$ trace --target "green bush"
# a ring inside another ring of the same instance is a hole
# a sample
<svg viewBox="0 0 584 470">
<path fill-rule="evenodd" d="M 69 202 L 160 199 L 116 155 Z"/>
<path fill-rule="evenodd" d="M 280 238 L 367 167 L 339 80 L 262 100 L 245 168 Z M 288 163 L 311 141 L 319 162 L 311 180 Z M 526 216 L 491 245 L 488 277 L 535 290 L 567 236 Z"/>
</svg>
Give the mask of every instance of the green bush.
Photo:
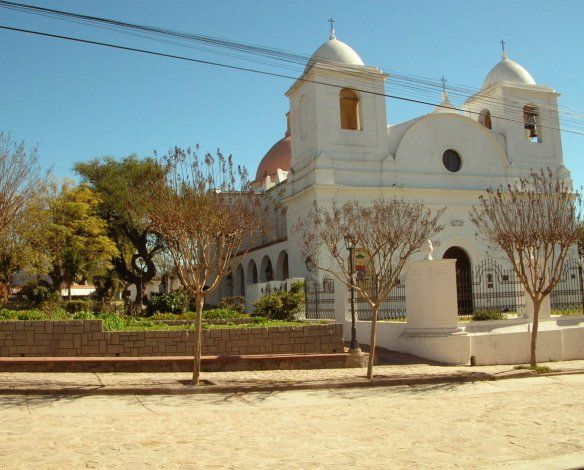
<svg viewBox="0 0 584 470">
<path fill-rule="evenodd" d="M 17 319 L 23 321 L 39 320 L 43 320 L 46 319 L 46 314 L 43 312 L 39 310 L 26 310 L 28 311 L 24 311 L 18 312 Z"/>
<path fill-rule="evenodd" d="M 93 310 L 93 302 L 90 300 L 71 300 L 63 303 L 63 308 L 69 313 L 75 313 L 85 311 L 89 312 Z"/>
<path fill-rule="evenodd" d="M 220 300 L 219 307 L 221 309 L 225 309 L 234 310 L 241 313 L 245 313 L 245 298 L 241 296 L 233 296 L 231 297 L 225 297 Z"/>
<path fill-rule="evenodd" d="M 505 313 L 499 311 L 491 310 L 480 310 L 475 312 L 472 316 L 472 320 L 475 321 L 500 320 L 503 320 L 507 318 Z"/>
<path fill-rule="evenodd" d="M 0 321 L 5 320 L 17 320 L 19 311 L 12 310 L 8 309 L 0 309 Z"/>
<path fill-rule="evenodd" d="M 264 296 L 254 303 L 255 310 L 253 315 L 267 318 L 273 320 L 279 320 L 288 321 L 293 320 L 299 311 L 304 301 L 304 293 L 302 283 L 295 283 L 290 290 L 290 292 L 282 291 L 273 292 Z"/>
<path fill-rule="evenodd" d="M 91 320 L 96 319 L 96 318 L 93 312 L 89 311 L 78 311 L 73 314 L 73 319 L 76 320 Z"/>
<path fill-rule="evenodd" d="M 21 294 L 24 295 L 28 302 L 34 305 L 39 305 L 46 302 L 57 303 L 61 301 L 61 294 L 59 291 L 55 291 L 49 284 L 44 281 L 34 281 L 26 284 L 21 290 Z"/>
<path fill-rule="evenodd" d="M 103 327 L 104 331 L 109 331 L 122 330 L 126 326 L 126 322 L 124 318 L 118 315 L 114 314 L 110 314 L 106 313 L 107 314 L 101 314 L 97 316 L 97 318 L 103 320 Z"/>
<path fill-rule="evenodd" d="M 203 319 L 210 320 L 217 320 L 219 319 L 224 320 L 240 318 L 244 318 L 244 316 L 238 311 L 232 309 L 224 308 L 217 308 L 215 309 L 203 311 Z"/>
<path fill-rule="evenodd" d="M 153 294 L 147 307 L 147 314 L 152 315 L 158 313 L 166 313 L 183 314 L 187 310 L 189 303 L 188 297 L 184 292 L 176 291 L 171 293 Z"/>
</svg>

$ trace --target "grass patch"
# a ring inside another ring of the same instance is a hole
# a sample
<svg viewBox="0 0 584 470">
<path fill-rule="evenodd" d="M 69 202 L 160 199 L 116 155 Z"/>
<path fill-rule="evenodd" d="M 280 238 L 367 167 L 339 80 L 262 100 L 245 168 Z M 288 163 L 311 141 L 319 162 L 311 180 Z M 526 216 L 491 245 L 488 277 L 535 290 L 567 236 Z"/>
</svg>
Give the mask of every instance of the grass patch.
<svg viewBox="0 0 584 470">
<path fill-rule="evenodd" d="M 546 366 L 542 366 L 538 365 L 536 366 L 524 365 L 519 365 L 514 367 L 515 370 L 532 370 L 536 372 L 538 374 L 542 374 L 546 373 L 553 372 L 553 370 Z"/>
<path fill-rule="evenodd" d="M 584 315 L 584 312 L 582 306 L 577 308 L 552 309 L 551 311 L 551 315 L 558 316 L 573 316 Z"/>
<path fill-rule="evenodd" d="M 144 317 L 124 316 L 111 313 L 95 313 L 83 311 L 73 313 L 60 309 L 50 312 L 39 310 L 28 310 L 22 311 L 2 309 L 0 313 L 0 321 L 24 321 L 39 320 L 44 321 L 49 320 L 53 321 L 64 320 L 103 320 L 103 331 L 161 331 L 184 330 L 195 330 L 194 316 L 169 314 L 157 314 L 152 317 Z M 298 327 L 328 323 L 323 321 L 294 321 L 272 320 L 262 317 L 251 317 L 240 314 L 235 315 L 226 309 L 220 309 L 224 311 L 211 316 L 215 319 L 227 316 L 236 319 L 246 318 L 247 322 L 243 323 L 230 322 L 226 317 L 226 322 L 219 324 L 203 323 L 203 329 L 241 328 L 274 327 Z M 192 320 L 192 322 L 176 325 L 165 324 L 160 320 Z"/>
</svg>

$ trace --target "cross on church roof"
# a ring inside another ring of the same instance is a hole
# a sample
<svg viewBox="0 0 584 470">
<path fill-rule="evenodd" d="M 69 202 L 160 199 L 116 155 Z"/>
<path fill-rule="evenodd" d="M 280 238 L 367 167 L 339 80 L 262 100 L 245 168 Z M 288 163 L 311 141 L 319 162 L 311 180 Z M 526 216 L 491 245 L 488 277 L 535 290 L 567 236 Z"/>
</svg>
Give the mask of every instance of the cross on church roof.
<svg viewBox="0 0 584 470">
<path fill-rule="evenodd" d="M 335 39 L 335 32 L 334 25 L 335 21 L 334 18 L 330 17 L 328 21 L 330 24 L 329 40 L 330 39 Z"/>
<path fill-rule="evenodd" d="M 443 75 L 442 78 L 440 80 L 442 83 L 442 91 L 445 92 L 446 92 L 446 83 L 447 81 Z"/>
<path fill-rule="evenodd" d="M 503 59 L 506 59 L 507 57 L 505 46 L 506 43 L 505 42 L 502 38 L 500 42 L 500 43 L 502 47 L 502 53 Z"/>
</svg>

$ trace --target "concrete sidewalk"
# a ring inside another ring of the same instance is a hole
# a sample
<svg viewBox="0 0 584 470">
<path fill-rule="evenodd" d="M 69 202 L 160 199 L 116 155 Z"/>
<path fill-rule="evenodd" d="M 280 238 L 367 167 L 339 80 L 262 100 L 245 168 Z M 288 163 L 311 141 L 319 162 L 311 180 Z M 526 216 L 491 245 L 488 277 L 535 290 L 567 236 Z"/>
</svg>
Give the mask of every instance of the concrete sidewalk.
<svg viewBox="0 0 584 470">
<path fill-rule="evenodd" d="M 473 367 L 423 364 L 377 365 L 374 370 L 374 380 L 365 379 L 365 369 L 272 370 L 266 371 L 210 372 L 201 374 L 202 384 L 195 387 L 189 384 L 191 373 L 32 373 L 8 372 L 0 373 L 0 394 L 71 395 L 122 395 L 126 394 L 141 395 L 217 393 L 225 393 L 342 388 L 462 382 L 488 380 L 497 380 L 530 376 L 536 373 L 526 370 L 515 370 L 513 365 L 483 366 Z M 547 366 L 557 374 L 584 373 L 584 360 L 540 364 Z"/>
</svg>

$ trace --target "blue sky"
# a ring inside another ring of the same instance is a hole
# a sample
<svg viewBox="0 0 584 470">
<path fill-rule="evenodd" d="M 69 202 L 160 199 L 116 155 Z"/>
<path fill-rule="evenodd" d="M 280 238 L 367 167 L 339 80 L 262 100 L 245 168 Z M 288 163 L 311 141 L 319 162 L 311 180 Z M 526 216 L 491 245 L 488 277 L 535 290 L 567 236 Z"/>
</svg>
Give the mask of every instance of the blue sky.
<svg viewBox="0 0 584 470">
<path fill-rule="evenodd" d="M 221 150 L 246 166 L 253 175 L 262 156 L 284 134 L 288 102 L 284 94 L 292 81 L 97 47 L 0 30 L 0 128 L 31 145 L 38 144 L 42 167 L 53 167 L 58 177 L 71 176 L 72 163 L 106 155 L 121 157 L 133 153 L 145 156 L 164 152 L 174 145 L 187 146 L 199 143 L 204 151 Z M 328 17 L 336 18 L 337 37 L 351 45 L 368 65 L 378 66 L 386 70 L 438 79 L 444 74 L 449 83 L 479 88 L 491 67 L 500 59 L 500 38 L 505 39 L 509 56 L 524 66 L 539 83 L 549 85 L 561 93 L 560 105 L 584 113 L 583 1 L 342 1 L 259 1 L 107 0 L 102 1 L 28 0 L 31 4 L 230 39 L 310 55 L 328 38 Z M 0 24 L 127 45 L 193 57 L 274 70 L 269 67 L 71 23 L 0 9 Z M 584 185 L 584 136 L 563 133 L 564 160 L 578 186 Z M 397 123 L 430 111 L 429 107 L 387 100 L 389 123 Z M 439 91 L 430 100 L 439 102 Z"/>
</svg>

